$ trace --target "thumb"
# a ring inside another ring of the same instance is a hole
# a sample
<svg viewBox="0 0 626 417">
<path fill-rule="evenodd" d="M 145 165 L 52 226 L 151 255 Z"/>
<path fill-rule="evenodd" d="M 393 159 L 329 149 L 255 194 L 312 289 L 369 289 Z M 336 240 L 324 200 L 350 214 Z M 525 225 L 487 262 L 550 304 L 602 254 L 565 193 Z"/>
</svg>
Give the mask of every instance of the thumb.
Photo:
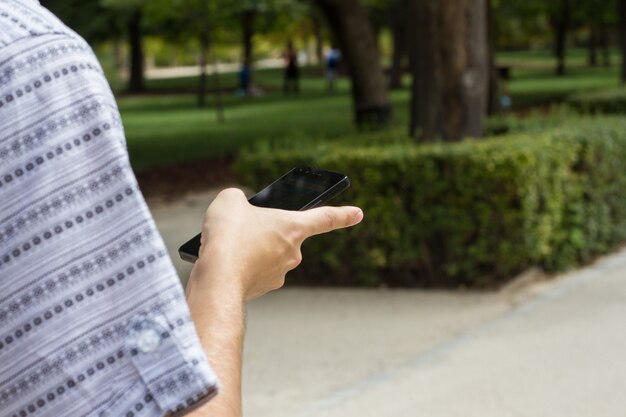
<svg viewBox="0 0 626 417">
<path fill-rule="evenodd" d="M 307 236 L 311 236 L 326 233 L 337 229 L 350 227 L 360 223 L 364 216 L 362 210 L 357 207 L 346 206 L 342 207 L 321 207 L 308 210 L 301 213 L 304 218 L 305 225 L 307 232 Z"/>
</svg>

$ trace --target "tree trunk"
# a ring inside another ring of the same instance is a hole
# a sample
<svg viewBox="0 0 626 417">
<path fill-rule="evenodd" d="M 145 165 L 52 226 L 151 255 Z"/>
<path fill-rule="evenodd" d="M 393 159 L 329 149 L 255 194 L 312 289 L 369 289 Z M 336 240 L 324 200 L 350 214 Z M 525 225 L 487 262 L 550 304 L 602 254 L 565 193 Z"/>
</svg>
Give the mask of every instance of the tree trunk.
<svg viewBox="0 0 626 417">
<path fill-rule="evenodd" d="M 113 47 L 114 63 L 116 71 L 118 75 L 124 69 L 126 64 L 125 60 L 125 56 L 123 52 L 122 42 L 119 38 L 115 38 L 113 42 Z"/>
<path fill-rule="evenodd" d="M 390 89 L 395 90 L 402 88 L 402 78 L 404 74 L 405 62 L 405 58 L 407 54 L 407 20 L 406 16 L 407 0 L 395 0 L 390 8 L 390 18 L 393 37 L 393 51 L 392 60 L 389 77 L 389 85 Z"/>
<path fill-rule="evenodd" d="M 129 90 L 131 92 L 140 92 L 144 91 L 144 56 L 141 27 L 142 13 L 140 9 L 137 9 L 133 14 L 129 22 L 128 33 L 130 45 L 131 57 L 130 71 Z"/>
<path fill-rule="evenodd" d="M 570 0 L 561 0 L 557 12 L 552 18 L 554 31 L 555 31 L 555 54 L 557 61 L 556 74 L 560 76 L 565 75 L 565 59 L 567 34 L 570 18 Z"/>
<path fill-rule="evenodd" d="M 323 31 L 321 17 L 317 9 L 312 9 L 312 23 L 315 40 L 315 52 L 318 65 L 323 65 L 324 61 L 323 46 Z"/>
<path fill-rule="evenodd" d="M 600 46 L 602 50 L 603 66 L 608 67 L 612 66 L 611 65 L 610 51 L 609 36 L 608 29 L 606 21 L 603 19 L 600 24 Z"/>
<path fill-rule="evenodd" d="M 387 82 L 381 64 L 377 41 L 365 10 L 357 0 L 315 0 L 326 17 L 335 35 L 342 54 L 342 59 L 346 62 L 352 83 L 352 92 L 354 107 L 355 121 L 359 126 L 387 124 L 391 117 L 391 105 L 388 99 Z"/>
<path fill-rule="evenodd" d="M 244 62 L 247 62 L 252 68 L 253 59 L 254 55 L 253 46 L 254 24 L 257 12 L 253 9 L 247 9 L 242 12 L 242 30 L 243 58 Z"/>
<path fill-rule="evenodd" d="M 619 43 L 620 51 L 622 54 L 622 63 L 621 80 L 623 84 L 626 84 L 626 0 L 619 0 Z"/>
<path fill-rule="evenodd" d="M 596 26 L 595 22 L 591 24 L 589 38 L 589 45 L 588 43 L 589 51 L 588 64 L 592 67 L 596 67 L 597 65 L 598 33 L 597 24 Z"/>
<path fill-rule="evenodd" d="M 198 107 L 203 108 L 206 103 L 205 97 L 206 93 L 207 79 L 207 54 L 209 47 L 209 35 L 208 30 L 205 26 L 201 31 L 199 38 L 200 49 L 199 58 L 200 74 L 199 78 L 198 91 Z"/>
<path fill-rule="evenodd" d="M 219 70 L 215 53 L 213 53 L 213 85 L 215 93 L 215 99 L 216 115 L 218 123 L 222 123 L 225 121 L 224 112 L 224 108 L 222 98 L 221 86 Z"/>
<path fill-rule="evenodd" d="M 410 131 L 413 136 L 419 131 L 423 140 L 430 141 L 440 138 L 449 141 L 457 141 L 467 136 L 478 137 L 483 135 L 485 114 L 487 109 L 488 72 L 487 7 L 486 0 L 413 0 L 412 7 L 413 20 L 411 39 L 411 54 L 413 78 L 412 105 Z"/>
<path fill-rule="evenodd" d="M 497 69 L 495 59 L 495 42 L 492 0 L 487 0 L 487 31 L 488 53 L 488 78 L 489 76 L 488 84 L 487 101 L 488 99 L 487 110 L 487 115 L 493 115 L 497 112 L 498 106 L 498 102 L 499 90 Z"/>
</svg>

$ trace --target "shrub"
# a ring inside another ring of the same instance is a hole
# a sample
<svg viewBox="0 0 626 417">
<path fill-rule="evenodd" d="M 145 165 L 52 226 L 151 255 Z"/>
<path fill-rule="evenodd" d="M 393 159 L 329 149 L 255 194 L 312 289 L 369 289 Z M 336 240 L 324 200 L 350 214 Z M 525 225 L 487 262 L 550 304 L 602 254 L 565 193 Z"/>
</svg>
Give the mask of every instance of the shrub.
<svg viewBox="0 0 626 417">
<path fill-rule="evenodd" d="M 622 114 L 626 113 L 626 88 L 617 88 L 609 90 L 575 94 L 567 99 L 567 104 L 580 113 L 587 114 Z"/>
<path fill-rule="evenodd" d="M 429 287 L 456 286 L 493 287 L 532 265 L 539 265 L 549 270 L 562 270 L 587 261 L 626 239 L 626 168 L 622 162 L 626 157 L 626 122 L 605 118 L 571 123 L 565 128 L 553 128 L 539 135 L 521 134 L 477 141 L 471 140 L 456 144 L 415 145 L 404 140 L 398 142 L 376 139 L 358 147 L 354 138 L 331 143 L 306 142 L 282 150 L 271 147 L 241 154 L 236 168 L 246 184 L 258 189 L 295 165 L 308 164 L 344 172 L 351 178 L 352 187 L 333 203 L 358 205 L 364 209 L 366 218 L 359 227 L 308 240 L 303 247 L 305 262 L 289 280 L 307 284 L 376 286 L 380 284 Z"/>
</svg>

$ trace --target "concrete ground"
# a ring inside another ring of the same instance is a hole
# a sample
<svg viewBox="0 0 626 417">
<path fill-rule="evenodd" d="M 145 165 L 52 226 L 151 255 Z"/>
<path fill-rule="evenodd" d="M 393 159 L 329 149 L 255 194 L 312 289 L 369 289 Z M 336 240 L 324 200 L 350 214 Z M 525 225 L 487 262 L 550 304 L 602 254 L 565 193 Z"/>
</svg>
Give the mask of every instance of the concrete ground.
<svg viewBox="0 0 626 417">
<path fill-rule="evenodd" d="M 591 267 L 548 280 L 524 280 L 502 291 L 489 293 L 400 290 L 319 289 L 283 289 L 251 303 L 249 307 L 244 370 L 244 408 L 246 417 L 367 417 L 371 416 L 488 417 L 611 417 L 626 416 L 626 249 L 599 261 Z M 214 194 L 208 193 L 186 198 L 174 204 L 150 204 L 174 259 L 178 245 L 199 230 L 203 212 Z M 182 277 L 187 277 L 190 267 L 181 261 L 176 264 Z"/>
</svg>

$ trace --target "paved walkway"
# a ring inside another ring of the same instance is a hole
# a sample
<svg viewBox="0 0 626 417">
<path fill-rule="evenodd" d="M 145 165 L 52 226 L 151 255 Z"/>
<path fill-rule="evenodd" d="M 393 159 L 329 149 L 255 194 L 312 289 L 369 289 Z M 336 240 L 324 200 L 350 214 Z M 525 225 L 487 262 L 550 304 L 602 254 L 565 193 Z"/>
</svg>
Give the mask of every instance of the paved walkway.
<svg viewBox="0 0 626 417">
<path fill-rule="evenodd" d="M 200 66 L 195 66 L 159 68 L 153 67 L 146 69 L 146 79 L 164 79 L 197 76 L 200 74 Z M 241 63 L 220 63 L 216 65 L 210 64 L 206 66 L 206 72 L 210 75 L 214 73 L 216 66 L 219 73 L 234 72 L 238 72 L 241 68 Z M 259 60 L 254 63 L 255 69 L 283 68 L 285 64 L 283 59 L 272 58 L 270 59 Z"/>
<path fill-rule="evenodd" d="M 626 415 L 626 250 L 598 262 L 589 268 L 550 280 L 532 283 L 496 293 L 388 290 L 320 289 L 286 289 L 273 293 L 250 304 L 244 366 L 244 415 L 252 417 L 396 417 L 416 416 L 443 417 L 617 417 Z M 153 212 L 169 246 L 173 249 L 196 231 L 212 194 L 208 193 L 166 206 L 155 206 Z M 188 273 L 188 266 L 181 263 L 176 264 L 182 276 Z"/>
</svg>

